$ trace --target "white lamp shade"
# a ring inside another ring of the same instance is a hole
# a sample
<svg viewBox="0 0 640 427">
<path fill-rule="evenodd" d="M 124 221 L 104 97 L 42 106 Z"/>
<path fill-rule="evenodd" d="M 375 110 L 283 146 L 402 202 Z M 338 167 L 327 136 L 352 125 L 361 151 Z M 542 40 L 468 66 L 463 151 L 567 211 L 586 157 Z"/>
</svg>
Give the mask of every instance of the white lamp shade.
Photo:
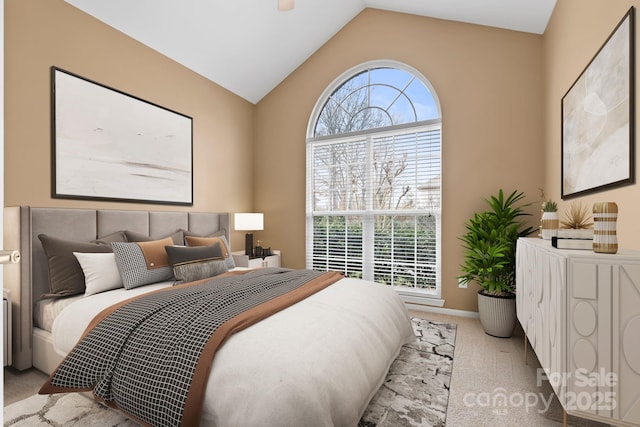
<svg viewBox="0 0 640 427">
<path fill-rule="evenodd" d="M 278 0 L 278 10 L 282 11 L 286 11 L 291 10 L 294 8 L 294 0 Z"/>
<path fill-rule="evenodd" d="M 263 213 L 234 213 L 234 224 L 235 230 L 254 231 L 263 230 Z"/>
</svg>

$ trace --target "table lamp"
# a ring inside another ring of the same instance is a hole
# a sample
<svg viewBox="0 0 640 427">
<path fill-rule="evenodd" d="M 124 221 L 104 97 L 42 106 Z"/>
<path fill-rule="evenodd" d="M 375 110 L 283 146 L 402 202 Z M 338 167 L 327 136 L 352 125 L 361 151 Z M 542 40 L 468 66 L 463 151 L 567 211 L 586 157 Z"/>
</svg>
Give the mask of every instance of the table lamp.
<svg viewBox="0 0 640 427">
<path fill-rule="evenodd" d="M 245 255 L 253 258 L 253 235 L 252 231 L 258 231 L 263 230 L 263 213 L 234 213 L 234 226 L 235 230 L 247 231 L 245 238 Z"/>
</svg>

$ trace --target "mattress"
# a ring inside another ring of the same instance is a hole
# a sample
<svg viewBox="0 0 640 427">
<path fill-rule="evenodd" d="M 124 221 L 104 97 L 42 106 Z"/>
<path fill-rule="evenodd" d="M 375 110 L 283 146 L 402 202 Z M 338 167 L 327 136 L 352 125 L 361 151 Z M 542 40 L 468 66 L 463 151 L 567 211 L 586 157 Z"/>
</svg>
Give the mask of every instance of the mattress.
<svg viewBox="0 0 640 427">
<path fill-rule="evenodd" d="M 208 381 L 201 423 L 208 426 L 262 425 L 352 426 L 357 424 L 369 401 L 384 379 L 390 365 L 397 355 L 402 345 L 415 340 L 408 313 L 396 293 L 386 286 L 358 279 L 345 278 L 314 295 L 232 336 L 215 355 Z M 133 296 L 132 292 L 142 293 L 167 285 L 161 284 L 128 290 L 116 290 L 83 298 L 67 306 L 54 321 L 52 329 L 54 348 L 58 354 L 64 355 L 70 351 L 93 317 L 103 309 L 123 299 Z"/>
<path fill-rule="evenodd" d="M 34 305 L 33 317 L 34 326 L 47 332 L 51 332 L 54 320 L 66 307 L 75 302 L 84 299 L 85 295 L 76 295 L 76 296 L 61 298 L 48 298 L 37 301 Z M 136 292 L 127 291 L 123 289 L 118 290 L 121 292 L 111 291 L 115 293 L 108 294 L 107 300 L 113 298 L 116 302 L 120 301 L 120 296 L 131 297 L 157 288 L 148 288 L 144 287 Z M 165 287 L 170 286 L 173 282 L 165 282 L 154 286 Z M 248 268 L 240 267 L 235 267 L 229 271 L 249 270 Z M 121 294 L 124 290 L 125 294 Z"/>
<path fill-rule="evenodd" d="M 83 294 L 76 296 L 64 298 L 50 298 L 37 301 L 34 306 L 33 316 L 34 326 L 45 331 L 51 332 L 53 323 L 55 319 L 67 306 L 80 299 L 84 298 Z"/>
</svg>

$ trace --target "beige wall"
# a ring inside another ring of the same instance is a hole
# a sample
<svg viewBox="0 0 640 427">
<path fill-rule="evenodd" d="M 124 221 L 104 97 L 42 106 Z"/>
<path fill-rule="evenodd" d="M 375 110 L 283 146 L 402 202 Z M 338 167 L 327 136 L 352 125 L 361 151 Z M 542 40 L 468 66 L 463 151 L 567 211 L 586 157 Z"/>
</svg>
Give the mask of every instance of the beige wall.
<svg viewBox="0 0 640 427">
<path fill-rule="evenodd" d="M 257 104 L 254 128 L 254 206 L 265 213 L 265 231 L 261 233 L 266 245 L 283 250 L 283 263 L 290 267 L 301 268 L 305 266 L 305 141 L 307 126 L 313 107 L 325 88 L 337 77 L 353 66 L 376 59 L 389 59 L 399 61 L 415 68 L 430 80 L 440 100 L 443 116 L 443 162 L 442 295 L 448 308 L 477 311 L 476 287 L 459 290 L 456 278 L 464 256 L 457 237 L 464 232 L 463 222 L 475 211 L 486 208 L 482 199 L 500 189 L 525 191 L 529 201 L 535 201 L 538 210 L 538 189 L 544 184 L 543 116 L 542 36 L 370 9 L 366 9 L 287 78 L 283 83 Z"/>
<path fill-rule="evenodd" d="M 265 211 L 265 231 L 256 234 L 269 246 L 283 250 L 283 262 L 290 267 L 305 267 L 305 135 L 309 117 L 319 96 L 334 79 L 353 66 L 376 59 L 392 59 L 416 68 L 430 80 L 440 99 L 443 115 L 443 296 L 449 309 L 476 310 L 475 289 L 458 289 L 456 281 L 463 255 L 457 237 L 464 232 L 463 223 L 474 211 L 485 208 L 482 199 L 500 188 L 525 190 L 529 201 L 538 203 L 538 188 L 544 187 L 547 196 L 560 201 L 560 100 L 631 5 L 638 5 L 639 1 L 559 0 L 545 35 L 541 36 L 369 9 L 360 14 L 256 106 L 251 104 L 60 0 L 5 0 L 5 206 L 17 205 L 184 210 Z M 193 117 L 194 121 L 194 207 L 183 207 L 51 199 L 50 193 L 50 88 L 49 71 L 51 64 Z M 618 225 L 620 246 L 640 249 L 640 223 L 631 214 L 640 208 L 636 184 L 582 198 L 586 205 L 602 200 L 617 201 L 621 211 Z M 241 249 L 243 241 L 241 233 L 234 233 L 233 246 Z M 538 221 L 537 205 L 531 208 L 533 225 Z"/>
<path fill-rule="evenodd" d="M 50 207 L 97 207 L 101 208 L 214 211 L 243 211 L 252 209 L 252 169 L 251 164 L 253 105 L 193 72 L 60 0 L 5 0 L 5 206 L 26 205 Z M 51 199 L 50 69 L 53 65 L 189 116 L 193 117 L 194 205 L 189 207 Z M 235 248 L 243 248 L 243 234 L 234 233 L 231 244 Z"/>
<path fill-rule="evenodd" d="M 544 36 L 545 74 L 546 78 L 545 91 L 545 115 L 546 133 L 545 137 L 546 171 L 544 185 L 548 196 L 560 202 L 561 190 L 561 100 L 631 6 L 639 7 L 640 1 L 620 0 L 616 1 L 590 0 L 558 0 Z M 580 201 L 590 209 L 595 201 L 615 201 L 619 206 L 618 228 L 618 239 L 620 247 L 640 249 L 640 222 L 637 217 L 640 207 L 640 194 L 637 184 L 564 201 L 559 203 L 560 213 L 574 200 Z M 640 165 L 640 150 L 636 150 L 636 171 Z M 635 124 L 639 123 L 637 103 L 638 95 L 636 91 L 636 110 Z M 636 66 L 636 86 L 638 81 L 640 67 Z M 636 36 L 636 59 L 638 57 L 638 41 Z M 636 9 L 636 35 L 638 18 Z"/>
</svg>

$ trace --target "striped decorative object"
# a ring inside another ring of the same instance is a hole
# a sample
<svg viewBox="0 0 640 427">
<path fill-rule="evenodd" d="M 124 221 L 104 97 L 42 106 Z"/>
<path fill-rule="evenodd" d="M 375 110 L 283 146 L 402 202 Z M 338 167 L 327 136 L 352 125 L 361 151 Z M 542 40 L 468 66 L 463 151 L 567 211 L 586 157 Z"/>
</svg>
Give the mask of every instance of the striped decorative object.
<svg viewBox="0 0 640 427">
<path fill-rule="evenodd" d="M 616 226 L 618 211 L 617 203 L 611 202 L 599 202 L 594 204 L 593 208 L 594 230 L 593 248 L 594 252 L 614 254 L 618 252 L 618 246 L 616 230 Z"/>
<path fill-rule="evenodd" d="M 541 224 L 540 228 L 541 232 L 541 238 L 547 240 L 551 240 L 552 237 L 557 236 L 558 231 L 559 227 L 559 218 L 557 212 L 543 212 L 541 219 Z"/>
</svg>

